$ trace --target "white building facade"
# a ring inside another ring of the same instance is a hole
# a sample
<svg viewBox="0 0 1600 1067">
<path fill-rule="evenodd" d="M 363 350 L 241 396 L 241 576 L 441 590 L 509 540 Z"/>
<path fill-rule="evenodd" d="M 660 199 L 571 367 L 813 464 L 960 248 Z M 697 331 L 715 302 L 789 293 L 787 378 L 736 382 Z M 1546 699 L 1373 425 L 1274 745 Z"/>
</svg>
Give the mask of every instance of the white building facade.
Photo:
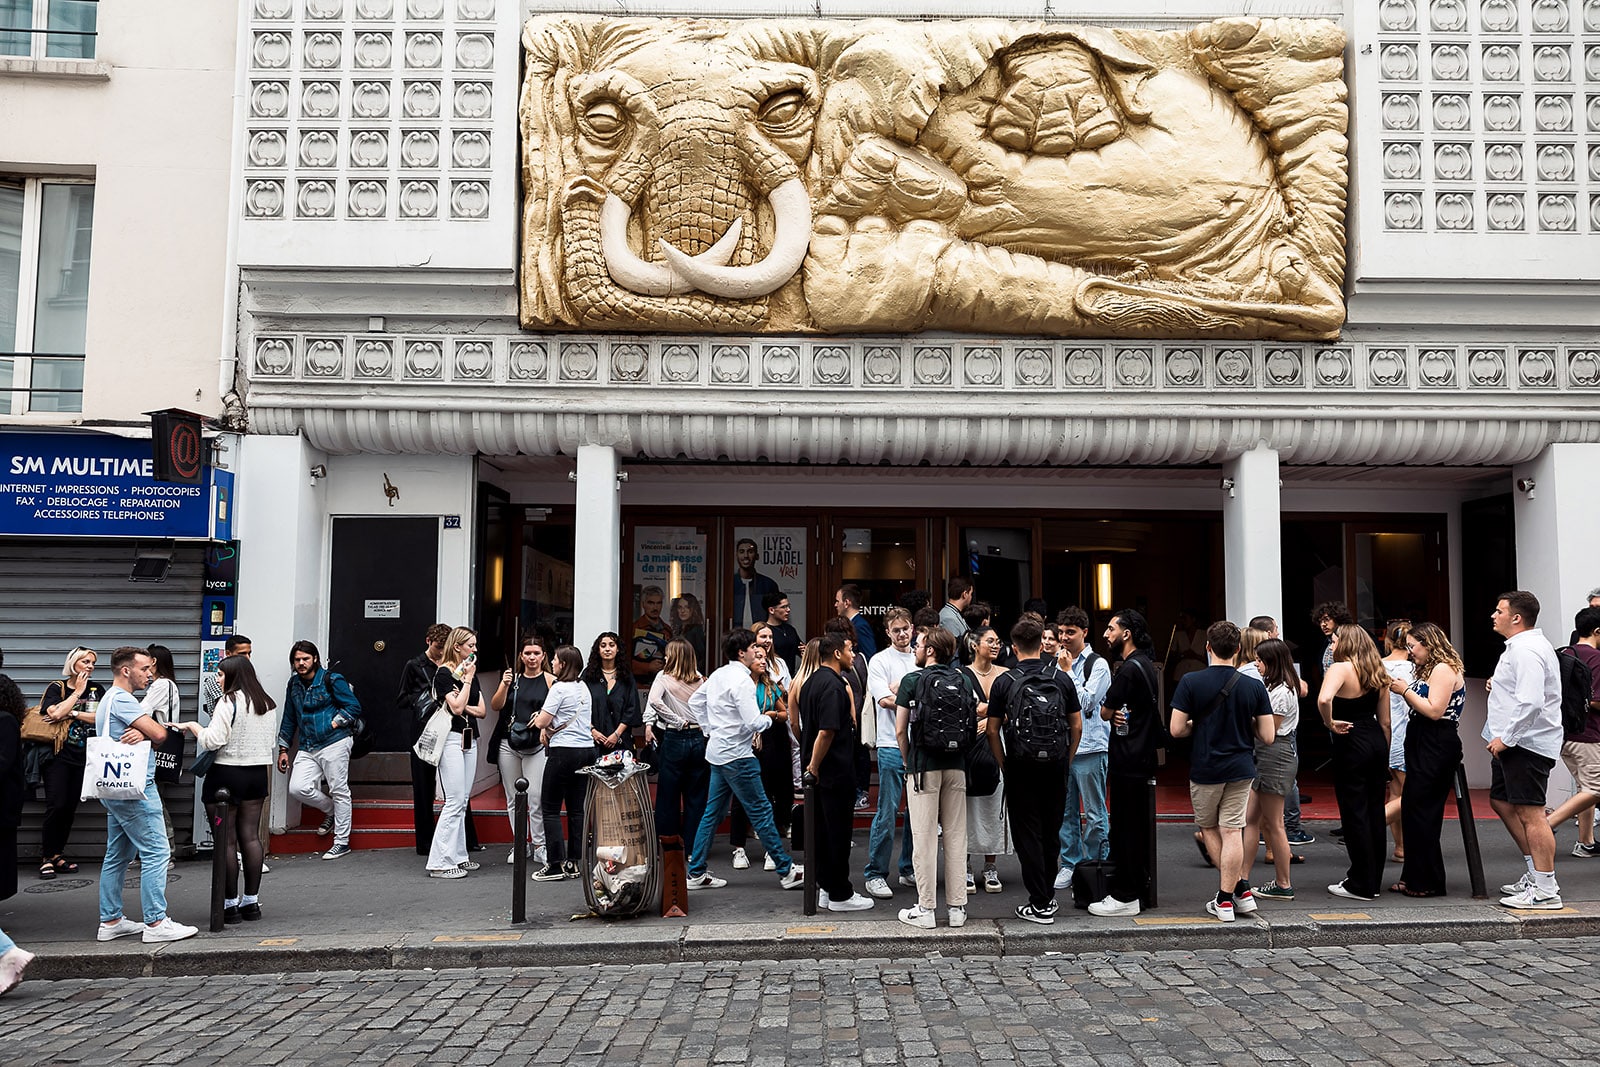
<svg viewBox="0 0 1600 1067">
<path fill-rule="evenodd" d="M 602 630 L 631 635 L 646 587 L 697 599 L 710 643 L 749 615 L 751 585 L 735 574 L 741 540 L 756 543 L 756 569 L 791 597 L 802 633 L 818 632 L 840 583 L 860 584 L 873 611 L 963 573 L 1007 622 L 1031 595 L 1058 607 L 1143 608 L 1175 671 L 1189 619 L 1279 617 L 1288 636 L 1309 645 L 1313 604 L 1346 600 L 1364 624 L 1423 617 L 1443 623 L 1481 676 L 1496 655 L 1487 617 L 1503 586 L 1534 590 L 1558 640 L 1600 575 L 1593 548 L 1600 501 L 1600 0 L 1156 0 L 978 4 L 996 17 L 1166 29 L 1233 15 L 1334 18 L 1345 26 L 1350 115 L 1347 323 L 1336 342 L 1106 341 L 955 334 L 815 336 L 534 332 L 518 326 L 520 28 L 542 5 L 499 0 L 247 0 L 239 44 L 230 197 L 238 305 L 222 368 L 249 421 L 239 452 L 240 624 L 269 649 L 309 635 L 368 688 L 386 685 L 435 619 L 477 627 L 488 663 L 504 660 L 519 629 L 544 626 L 585 649 Z M 608 14 L 833 17 L 900 14 L 890 4 L 561 4 Z M 932 5 L 918 13 L 977 15 L 974 5 Z"/>
</svg>

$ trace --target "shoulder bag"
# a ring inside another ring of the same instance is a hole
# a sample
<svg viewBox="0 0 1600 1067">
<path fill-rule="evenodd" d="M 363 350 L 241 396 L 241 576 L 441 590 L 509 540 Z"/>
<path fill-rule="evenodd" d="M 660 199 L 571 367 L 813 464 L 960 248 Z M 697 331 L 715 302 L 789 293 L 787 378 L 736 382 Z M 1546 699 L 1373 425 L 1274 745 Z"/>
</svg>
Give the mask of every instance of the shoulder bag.
<svg viewBox="0 0 1600 1067">
<path fill-rule="evenodd" d="M 28 708 L 20 723 L 20 739 L 25 742 L 51 745 L 53 753 L 59 753 L 65 741 L 72 722 L 71 715 L 58 721 L 49 719 L 45 709 L 65 698 L 67 691 L 63 684 L 60 689 L 62 696 L 54 703 L 42 698 L 39 705 Z M 46 697 L 58 683 L 53 683 L 45 692 Z"/>
<path fill-rule="evenodd" d="M 438 766 L 451 734 L 451 714 L 445 702 L 436 696 L 437 670 L 426 693 L 432 698 L 432 709 L 413 748 L 417 758 L 433 766 Z"/>
<path fill-rule="evenodd" d="M 514 675 L 510 700 L 512 716 L 507 736 L 507 743 L 513 751 L 521 755 L 530 755 L 535 753 L 541 748 L 540 731 L 532 726 L 532 716 L 526 721 L 521 721 L 516 718 L 516 699 L 521 676 L 520 672 Z"/>
<path fill-rule="evenodd" d="M 118 738 L 105 736 L 107 726 L 102 725 L 99 715 L 105 713 L 105 701 L 102 700 L 96 723 L 96 734 L 88 738 L 86 745 L 86 764 L 82 781 L 81 800 L 138 800 L 145 794 L 152 743 L 146 739 L 132 745 L 123 744 Z"/>
</svg>

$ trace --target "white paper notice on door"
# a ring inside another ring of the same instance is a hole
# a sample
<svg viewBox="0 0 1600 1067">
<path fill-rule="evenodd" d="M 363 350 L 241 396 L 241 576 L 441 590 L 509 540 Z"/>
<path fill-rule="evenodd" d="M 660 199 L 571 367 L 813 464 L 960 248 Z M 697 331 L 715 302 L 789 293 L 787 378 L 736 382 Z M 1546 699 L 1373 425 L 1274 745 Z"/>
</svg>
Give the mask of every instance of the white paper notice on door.
<svg viewBox="0 0 1600 1067">
<path fill-rule="evenodd" d="M 364 600 L 364 617 L 368 619 L 399 619 L 401 602 L 395 599 L 386 599 L 384 600 Z"/>
</svg>

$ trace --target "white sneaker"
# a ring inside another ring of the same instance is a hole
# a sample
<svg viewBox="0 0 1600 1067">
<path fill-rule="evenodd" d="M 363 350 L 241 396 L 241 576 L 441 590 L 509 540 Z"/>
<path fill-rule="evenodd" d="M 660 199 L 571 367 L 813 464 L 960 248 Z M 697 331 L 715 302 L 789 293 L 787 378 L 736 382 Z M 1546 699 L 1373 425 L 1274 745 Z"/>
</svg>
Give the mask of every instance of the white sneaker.
<svg viewBox="0 0 1600 1067">
<path fill-rule="evenodd" d="M 988 865 L 982 872 L 984 889 L 986 893 L 997 894 L 1002 892 L 1003 887 L 996 868 Z"/>
<path fill-rule="evenodd" d="M 774 872 L 776 868 L 775 862 L 771 854 L 767 854 L 764 860 L 763 870 L 769 872 Z"/>
<path fill-rule="evenodd" d="M 512 850 L 508 852 L 506 863 L 509 865 L 514 865 L 516 858 L 516 851 L 514 847 Z"/>
<path fill-rule="evenodd" d="M 1073 873 L 1073 867 L 1062 866 L 1059 870 L 1054 882 L 1054 887 L 1057 891 L 1069 889 L 1071 885 L 1071 881 Z"/>
<path fill-rule="evenodd" d="M 745 849 L 741 848 L 735 848 L 732 852 L 731 867 L 736 870 L 744 870 L 750 868 L 750 862 Z"/>
<path fill-rule="evenodd" d="M 789 872 L 780 879 L 780 888 L 787 890 L 796 890 L 803 889 L 804 883 L 804 867 L 799 864 L 793 864 Z"/>
<path fill-rule="evenodd" d="M 1506 896 L 1500 900 L 1500 904 L 1509 908 L 1520 910 L 1561 910 L 1564 905 L 1558 891 L 1554 892 L 1541 891 L 1538 887 L 1531 885 L 1519 893 Z"/>
<path fill-rule="evenodd" d="M 864 896 L 859 893 L 853 893 L 851 897 L 841 901 L 829 900 L 827 904 L 828 910 L 838 912 L 846 912 L 870 910 L 874 907 L 875 902 L 872 898 Z"/>
<path fill-rule="evenodd" d="M 533 864 L 542 866 L 548 864 L 548 853 L 545 846 L 538 846 L 533 849 L 530 857 Z"/>
<path fill-rule="evenodd" d="M 1236 921 L 1235 908 L 1232 902 L 1219 902 L 1214 898 L 1206 902 L 1205 910 L 1222 922 L 1229 923 Z"/>
<path fill-rule="evenodd" d="M 197 927 L 178 923 L 169 916 L 154 925 L 146 925 L 142 937 L 143 943 L 157 943 L 179 941 L 196 935 L 198 931 Z"/>
<path fill-rule="evenodd" d="M 871 896 L 878 899 L 887 899 L 892 898 L 893 892 L 883 877 L 876 877 L 866 880 L 864 887 L 867 893 Z"/>
<path fill-rule="evenodd" d="M 958 928 L 964 926 L 967 920 L 967 913 L 965 907 L 955 907 L 953 906 L 948 909 L 948 925 L 952 928 Z"/>
<path fill-rule="evenodd" d="M 822 910 L 828 910 L 829 904 L 829 900 L 827 892 L 819 888 L 817 891 L 817 907 Z"/>
<path fill-rule="evenodd" d="M 1532 887 L 1533 883 L 1531 875 L 1524 873 L 1516 882 L 1500 885 L 1501 892 L 1507 895 L 1516 895 Z"/>
<path fill-rule="evenodd" d="M 7 993 L 22 983 L 24 971 L 34 958 L 34 954 L 14 946 L 0 957 L 0 995 Z"/>
<path fill-rule="evenodd" d="M 1108 894 L 1103 900 L 1090 903 L 1087 910 L 1093 915 L 1104 917 L 1126 917 L 1137 916 L 1141 911 L 1141 903 L 1137 899 L 1132 901 L 1124 902 Z"/>
<path fill-rule="evenodd" d="M 1371 901 L 1376 900 L 1377 896 L 1366 896 L 1358 894 L 1348 889 L 1343 881 L 1328 886 L 1327 890 L 1330 894 L 1347 899 L 1362 901 Z"/>
<path fill-rule="evenodd" d="M 1241 894 L 1236 892 L 1234 902 L 1236 914 L 1252 914 L 1258 910 L 1258 905 L 1251 890 L 1247 890 Z"/>
<path fill-rule="evenodd" d="M 975 892 L 975 877 L 970 871 L 965 874 L 965 883 L 966 889 L 969 895 Z"/>
<path fill-rule="evenodd" d="M 144 932 L 144 924 L 123 917 L 114 924 L 110 925 L 103 923 L 99 924 L 97 932 L 97 940 L 101 942 L 107 942 L 123 937 Z"/>
<path fill-rule="evenodd" d="M 897 917 L 899 921 L 909 926 L 921 929 L 935 929 L 936 921 L 933 912 L 922 910 L 919 905 L 914 905 L 909 908 L 900 910 Z"/>
<path fill-rule="evenodd" d="M 716 877 L 708 871 L 697 877 L 691 876 L 687 878 L 686 887 L 689 890 L 715 889 L 724 887 L 728 884 L 726 880 Z"/>
<path fill-rule="evenodd" d="M 914 875 L 899 875 L 897 881 L 899 886 L 903 888 L 916 889 L 917 885 L 916 880 Z"/>
</svg>

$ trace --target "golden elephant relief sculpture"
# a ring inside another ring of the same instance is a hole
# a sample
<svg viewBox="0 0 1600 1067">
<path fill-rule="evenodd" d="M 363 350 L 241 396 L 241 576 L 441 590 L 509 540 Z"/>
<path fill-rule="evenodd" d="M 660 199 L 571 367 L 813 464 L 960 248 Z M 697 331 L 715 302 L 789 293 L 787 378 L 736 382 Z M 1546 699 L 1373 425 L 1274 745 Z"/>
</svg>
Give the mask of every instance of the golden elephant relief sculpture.
<svg viewBox="0 0 1600 1067">
<path fill-rule="evenodd" d="M 520 108 L 524 195 L 521 313 L 523 326 L 693 332 L 906 332 L 938 330 L 1104 337 L 1335 338 L 1343 321 L 1344 220 L 1347 156 L 1343 29 L 1325 20 L 1234 18 L 1167 33 L 985 20 L 943 22 L 629 19 L 560 15 L 532 18 L 523 29 L 527 63 Z"/>
</svg>

